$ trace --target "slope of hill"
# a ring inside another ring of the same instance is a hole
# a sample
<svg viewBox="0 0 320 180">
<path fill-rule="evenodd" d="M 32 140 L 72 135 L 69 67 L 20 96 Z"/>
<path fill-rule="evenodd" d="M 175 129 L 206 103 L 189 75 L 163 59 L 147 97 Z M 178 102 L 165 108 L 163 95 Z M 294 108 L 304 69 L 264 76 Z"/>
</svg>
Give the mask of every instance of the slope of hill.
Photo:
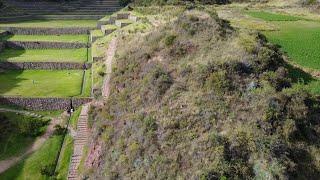
<svg viewBox="0 0 320 180">
<path fill-rule="evenodd" d="M 299 88 L 291 88 L 291 79 L 287 77 L 288 69 L 278 49 L 267 42 L 262 35 L 233 29 L 229 24 L 222 20 L 211 10 L 187 10 L 173 21 L 158 28 L 146 35 L 133 38 L 120 38 L 117 54 L 111 80 L 111 94 L 104 107 L 92 109 L 92 117 L 95 121 L 94 128 L 93 143 L 99 144 L 102 151 L 99 162 L 91 169 L 87 175 L 97 179 L 102 177 L 112 179 L 120 178 L 175 179 L 282 179 L 315 179 L 320 176 L 319 147 L 320 123 L 320 101 Z"/>
</svg>

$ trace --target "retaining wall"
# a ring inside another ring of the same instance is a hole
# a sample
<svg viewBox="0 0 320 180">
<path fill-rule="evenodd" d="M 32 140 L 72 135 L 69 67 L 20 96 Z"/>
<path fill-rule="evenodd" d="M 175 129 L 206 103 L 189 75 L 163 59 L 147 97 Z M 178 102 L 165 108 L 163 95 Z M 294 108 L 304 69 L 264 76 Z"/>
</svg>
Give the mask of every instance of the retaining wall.
<svg viewBox="0 0 320 180">
<path fill-rule="evenodd" d="M 33 19 L 34 20 L 72 20 L 76 19 L 83 20 L 97 20 L 105 16 L 101 15 L 22 15 L 20 16 L 0 17 L 0 22 L 15 22 L 20 21 Z"/>
<path fill-rule="evenodd" d="M 32 35 L 52 35 L 71 34 L 89 34 L 90 30 L 96 29 L 94 28 L 83 27 L 71 28 L 45 28 L 37 27 L 39 28 L 19 27 L 2 27 L 1 29 L 9 32 L 13 34 Z"/>
<path fill-rule="evenodd" d="M 36 69 L 41 70 L 54 70 L 73 69 L 87 69 L 91 68 L 92 64 L 90 63 L 84 63 L 64 62 L 0 62 L 0 69 L 6 69 L 19 70 Z"/>
<path fill-rule="evenodd" d="M 103 61 L 104 59 L 104 57 L 93 57 L 93 61 Z"/>
<path fill-rule="evenodd" d="M 0 52 L 2 52 L 5 48 L 5 42 L 0 42 Z"/>
<path fill-rule="evenodd" d="M 130 14 L 131 13 L 117 13 L 117 19 L 128 19 Z"/>
<path fill-rule="evenodd" d="M 41 98 L 36 98 L 16 97 L 0 97 L 0 104 L 4 104 L 9 105 L 22 107 L 28 110 L 66 110 L 70 109 L 71 105 L 71 101 L 72 99 L 72 104 L 74 108 L 78 107 L 84 104 L 88 103 L 92 101 L 92 98 Z"/>
<path fill-rule="evenodd" d="M 71 42 L 73 43 L 65 42 L 54 42 L 36 41 L 7 41 L 6 43 L 6 47 L 10 48 L 21 49 L 48 49 L 52 48 L 67 49 L 83 48 L 87 48 L 89 45 L 86 43 L 81 43 Z"/>
</svg>

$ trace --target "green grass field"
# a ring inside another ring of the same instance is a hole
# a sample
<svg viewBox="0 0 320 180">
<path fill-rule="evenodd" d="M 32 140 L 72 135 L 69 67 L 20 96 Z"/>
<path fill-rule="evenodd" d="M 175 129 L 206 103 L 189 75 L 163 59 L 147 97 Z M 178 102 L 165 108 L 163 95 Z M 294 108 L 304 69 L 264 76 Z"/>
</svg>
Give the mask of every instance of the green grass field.
<svg viewBox="0 0 320 180">
<path fill-rule="evenodd" d="M 5 36 L 1 38 L 1 40 L 14 41 L 38 41 L 55 42 L 71 42 L 76 43 L 74 42 L 83 43 L 87 43 L 88 41 L 88 35 L 12 35 L 8 36 Z"/>
<path fill-rule="evenodd" d="M 297 17 L 287 15 L 283 15 L 264 12 L 251 12 L 247 13 L 254 17 L 262 19 L 268 21 L 272 21 L 272 25 L 273 24 L 278 27 L 279 31 L 263 31 L 269 41 L 280 46 L 281 48 L 288 56 L 293 63 L 305 68 L 318 71 L 320 70 L 320 45 L 319 41 L 320 35 L 320 23 L 316 21 L 307 21 Z M 304 88 L 310 92 L 314 94 L 320 94 L 320 81 L 308 75 L 295 70 L 291 72 L 291 76 L 299 85 L 304 84 Z"/>
<path fill-rule="evenodd" d="M 72 115 L 70 119 L 70 125 L 75 131 L 77 128 L 78 119 L 82 109 L 82 107 L 80 107 L 76 109 Z"/>
<path fill-rule="evenodd" d="M 32 179 L 41 180 L 50 179 L 50 178 L 41 174 L 41 169 L 45 166 L 54 164 L 63 138 L 62 136 L 54 136 L 50 138 L 45 142 L 45 143 L 39 150 L 32 154 L 24 160 L 19 163 L 6 171 L 4 173 L 0 174 L 0 179 L 7 180 L 11 179 L 20 180 L 34 180 Z"/>
<path fill-rule="evenodd" d="M 35 121 L 44 122 L 43 126 L 38 127 L 30 127 L 33 128 L 38 128 L 38 132 L 40 133 L 44 131 L 46 127 L 44 124 L 46 124 L 44 120 L 32 117 L 11 112 L 0 112 L 0 121 L 1 119 L 0 126 L 1 131 L 0 140 L 0 160 L 2 160 L 15 156 L 17 156 L 26 151 L 27 148 L 32 144 L 36 137 L 37 136 L 30 135 L 30 128 L 29 130 L 22 126 L 33 123 Z"/>
<path fill-rule="evenodd" d="M 57 180 L 64 180 L 67 178 L 69 167 L 70 161 L 73 151 L 73 140 L 71 136 L 72 135 L 66 135 L 65 139 L 64 144 L 61 150 L 59 162 L 58 162 L 56 171 L 57 175 Z"/>
<path fill-rule="evenodd" d="M 320 23 L 316 22 L 308 21 L 291 21 L 289 22 L 274 22 L 277 26 L 281 27 L 279 31 L 266 31 L 265 34 L 272 43 L 280 45 L 283 51 L 287 53 L 292 61 L 302 66 L 313 69 L 320 70 L 320 41 L 319 43 L 320 35 Z"/>
<path fill-rule="evenodd" d="M 0 61 L 24 62 L 77 62 L 83 62 L 87 61 L 87 50 L 86 48 L 83 48 L 79 49 L 30 49 L 22 50 L 14 49 L 6 49 L 2 52 L 0 54 Z"/>
<path fill-rule="evenodd" d="M 282 14 L 274 13 L 263 11 L 247 11 L 246 13 L 251 16 L 257 18 L 262 19 L 268 21 L 294 21 L 301 20 L 304 18 L 293 16 Z"/>
<path fill-rule="evenodd" d="M 76 96 L 80 95 L 83 71 L 77 70 L 63 70 L 59 71 L 37 70 L 31 70 L 19 71 L 9 70 L 11 71 L 6 71 L 0 74 L 0 85 L 1 83 L 0 93 L 1 95 L 16 96 L 41 97 L 65 97 Z"/>
<path fill-rule="evenodd" d="M 28 21 L 24 21 L 11 23 L 2 23 L 1 22 L 0 27 L 29 27 L 36 28 L 34 27 L 53 28 L 62 28 L 81 27 L 96 27 L 96 25 L 97 21 L 95 20 L 32 20 Z"/>
</svg>

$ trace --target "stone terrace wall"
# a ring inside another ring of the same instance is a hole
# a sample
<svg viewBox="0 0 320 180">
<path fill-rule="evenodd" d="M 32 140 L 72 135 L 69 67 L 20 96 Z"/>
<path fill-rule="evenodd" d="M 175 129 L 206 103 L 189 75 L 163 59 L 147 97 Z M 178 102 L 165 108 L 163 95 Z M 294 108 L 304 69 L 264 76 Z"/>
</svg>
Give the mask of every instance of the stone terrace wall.
<svg viewBox="0 0 320 180">
<path fill-rule="evenodd" d="M 53 42 L 35 41 L 7 41 L 6 43 L 6 47 L 10 48 L 29 49 L 47 49 L 51 48 L 68 49 L 83 48 L 87 48 L 89 45 L 86 43 L 77 43 L 59 42 Z"/>
<path fill-rule="evenodd" d="M 70 34 L 89 34 L 89 31 L 94 29 L 96 28 L 85 28 L 81 27 L 75 28 L 37 28 L 29 28 L 11 27 L 4 27 L 0 29 L 10 32 L 10 33 L 14 34 L 33 35 L 51 35 Z"/>
<path fill-rule="evenodd" d="M 0 42 L 0 52 L 2 52 L 2 51 L 5 47 L 5 42 Z M 8 32 L 4 31 L 6 32 L 0 32 L 0 37 L 3 36 L 9 35 L 8 34 Z"/>
<path fill-rule="evenodd" d="M 54 70 L 73 69 L 87 69 L 91 68 L 92 64 L 90 63 L 84 63 L 64 62 L 0 62 L 0 69 L 5 69 L 22 70 L 33 69 L 50 70 Z"/>
<path fill-rule="evenodd" d="M 4 50 L 5 46 L 5 42 L 0 42 L 0 52 L 2 52 Z"/>
<path fill-rule="evenodd" d="M 66 110 L 70 109 L 71 105 L 71 101 L 72 99 L 72 104 L 75 108 L 92 101 L 92 98 L 72 98 L 74 99 L 68 98 L 32 98 L 12 97 L 0 97 L 0 104 L 3 104 L 15 106 L 22 107 L 28 110 Z"/>
</svg>

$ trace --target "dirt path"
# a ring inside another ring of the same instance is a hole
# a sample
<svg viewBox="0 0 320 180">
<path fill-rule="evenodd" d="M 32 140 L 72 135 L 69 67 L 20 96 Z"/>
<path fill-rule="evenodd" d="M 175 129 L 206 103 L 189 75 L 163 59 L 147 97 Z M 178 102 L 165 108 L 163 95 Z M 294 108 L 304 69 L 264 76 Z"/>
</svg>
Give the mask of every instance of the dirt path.
<svg viewBox="0 0 320 180">
<path fill-rule="evenodd" d="M 106 68 L 106 77 L 105 77 L 102 89 L 102 95 L 105 99 L 106 98 L 109 96 L 110 90 L 109 84 L 110 82 L 112 70 L 112 66 L 113 60 L 116 50 L 117 46 L 117 42 L 116 38 L 113 38 L 110 43 L 108 49 L 106 53 L 106 58 L 105 62 Z"/>
<path fill-rule="evenodd" d="M 2 173 L 8 169 L 13 166 L 17 163 L 22 160 L 29 155 L 40 148 L 49 137 L 53 134 L 55 125 L 59 124 L 61 120 L 60 118 L 53 118 L 50 122 L 49 126 L 47 127 L 47 131 L 42 136 L 38 137 L 32 145 L 28 148 L 26 152 L 19 156 L 8 158 L 10 159 L 0 161 L 0 173 Z M 18 112 L 17 110 L 13 110 L 9 112 Z"/>
</svg>

